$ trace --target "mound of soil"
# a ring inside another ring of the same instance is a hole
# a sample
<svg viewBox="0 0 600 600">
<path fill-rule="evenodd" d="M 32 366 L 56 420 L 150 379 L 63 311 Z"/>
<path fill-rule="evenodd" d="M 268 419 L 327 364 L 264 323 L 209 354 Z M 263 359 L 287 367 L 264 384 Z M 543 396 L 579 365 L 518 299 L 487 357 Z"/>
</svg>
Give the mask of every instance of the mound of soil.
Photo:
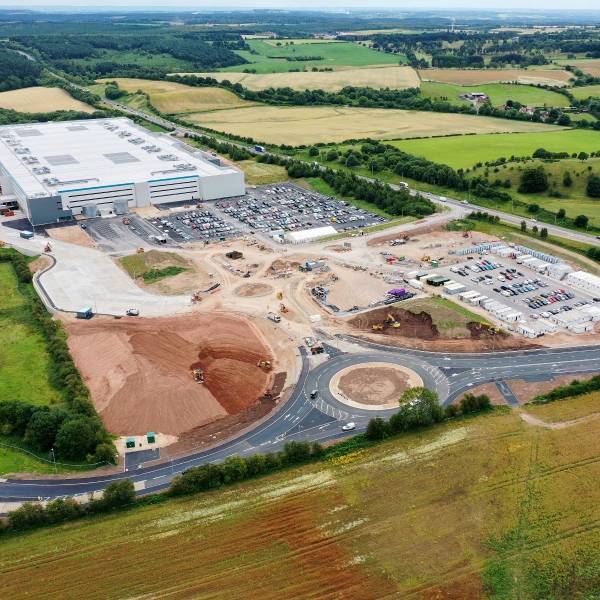
<svg viewBox="0 0 600 600">
<path fill-rule="evenodd" d="M 485 339 L 505 339 L 509 337 L 509 334 L 503 331 L 499 331 L 490 325 L 478 322 L 468 322 L 466 325 L 470 332 L 471 338 L 476 340 Z"/>
<path fill-rule="evenodd" d="M 407 310 L 395 307 L 382 307 L 366 312 L 362 313 L 352 318 L 349 322 L 352 326 L 363 331 L 367 331 L 387 335 L 391 335 L 431 340 L 439 338 L 440 334 L 435 324 L 433 323 L 431 315 L 426 312 L 421 312 L 417 314 L 411 312 Z M 393 318 L 400 323 L 400 327 L 396 328 L 385 324 L 390 314 Z M 383 324 L 383 330 L 377 331 L 373 331 L 372 326 Z"/>
<path fill-rule="evenodd" d="M 269 349 L 258 332 L 248 320 L 228 314 L 198 314 L 182 317 L 115 321 L 99 318 L 89 322 L 71 322 L 66 324 L 69 334 L 69 346 L 76 363 L 89 387 L 97 410 L 111 432 L 120 435 L 138 435 L 151 431 L 176 435 L 229 415 L 235 415 L 257 402 L 271 384 L 272 375 L 257 367 L 259 359 L 273 360 Z M 191 369 L 201 367 L 205 375 L 205 384 L 199 384 L 193 380 Z"/>
<path fill-rule="evenodd" d="M 277 259 L 269 266 L 268 272 L 273 273 L 277 273 L 282 271 L 291 270 L 297 270 L 301 263 L 296 261 L 288 261 L 281 259 Z"/>
<path fill-rule="evenodd" d="M 270 285 L 261 283 L 251 283 L 249 284 L 243 284 L 237 287 L 234 291 L 237 296 L 244 297 L 257 297 L 264 296 L 268 295 L 273 292 L 273 288 Z"/>
</svg>

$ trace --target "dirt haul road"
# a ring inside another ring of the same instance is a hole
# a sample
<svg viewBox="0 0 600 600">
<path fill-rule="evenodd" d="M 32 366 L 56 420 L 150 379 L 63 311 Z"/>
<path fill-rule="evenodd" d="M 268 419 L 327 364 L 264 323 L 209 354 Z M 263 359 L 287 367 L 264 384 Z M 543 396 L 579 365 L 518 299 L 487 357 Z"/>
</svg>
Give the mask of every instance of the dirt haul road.
<svg viewBox="0 0 600 600">
<path fill-rule="evenodd" d="M 271 385 L 279 366 L 275 360 L 273 372 L 267 373 L 257 365 L 259 360 L 273 360 L 273 354 L 262 333 L 247 319 L 233 315 L 210 313 L 179 317 L 118 321 L 98 318 L 88 322 L 67 322 L 70 349 L 91 391 L 97 410 L 111 432 L 120 435 L 138 435 L 150 431 L 176 435 L 226 416 L 237 414 L 254 404 Z M 205 376 L 205 384 L 196 383 L 191 375 L 194 367 L 203 368 Z"/>
</svg>

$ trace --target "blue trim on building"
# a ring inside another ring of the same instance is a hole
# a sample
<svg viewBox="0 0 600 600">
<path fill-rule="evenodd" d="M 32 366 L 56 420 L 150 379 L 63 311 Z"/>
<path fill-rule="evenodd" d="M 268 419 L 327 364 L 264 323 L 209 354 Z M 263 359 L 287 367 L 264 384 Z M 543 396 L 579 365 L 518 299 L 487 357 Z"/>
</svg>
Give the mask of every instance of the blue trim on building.
<svg viewBox="0 0 600 600">
<path fill-rule="evenodd" d="M 57 193 L 67 193 L 81 191 L 93 190 L 97 189 L 110 188 L 125 186 L 132 186 L 135 184 L 132 182 L 123 183 L 108 185 L 96 186 L 81 188 L 72 189 L 58 190 Z"/>
</svg>

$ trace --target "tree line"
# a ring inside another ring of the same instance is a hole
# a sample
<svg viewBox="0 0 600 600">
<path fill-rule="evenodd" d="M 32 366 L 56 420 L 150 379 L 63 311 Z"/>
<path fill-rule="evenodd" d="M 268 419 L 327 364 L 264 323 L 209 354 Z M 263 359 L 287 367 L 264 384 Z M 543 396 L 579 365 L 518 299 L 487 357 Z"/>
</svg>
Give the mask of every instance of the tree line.
<svg viewBox="0 0 600 600">
<path fill-rule="evenodd" d="M 44 506 L 37 503 L 26 503 L 18 509 L 9 513 L 6 521 L 0 529 L 0 534 L 13 533 L 62 523 L 98 514 L 118 511 L 133 506 L 159 503 L 173 497 L 179 497 L 218 489 L 228 485 L 266 475 L 287 468 L 336 458 L 362 448 L 368 448 L 388 437 L 431 427 L 443 421 L 472 415 L 490 410 L 492 406 L 488 396 L 467 394 L 458 403 L 444 407 L 440 405 L 436 394 L 426 388 L 419 387 L 406 390 L 401 397 L 399 410 L 386 421 L 378 417 L 370 421 L 364 434 L 358 434 L 325 448 L 317 442 L 301 441 L 286 442 L 280 451 L 267 453 L 258 453 L 248 456 L 233 455 L 218 463 L 209 463 L 190 468 L 175 477 L 166 493 L 155 494 L 136 499 L 133 483 L 128 479 L 111 482 L 100 499 L 93 499 L 83 506 L 72 499 L 56 499 Z"/>
<path fill-rule="evenodd" d="M 0 49 L 0 92 L 16 89 L 35 86 L 38 84 L 42 69 L 39 64 L 14 51 L 6 49 Z"/>
<path fill-rule="evenodd" d="M 69 460 L 86 460 L 91 463 L 115 462 L 116 450 L 109 434 L 97 414 L 87 389 L 69 352 L 62 324 L 52 318 L 32 287 L 32 276 L 24 256 L 12 249 L 0 249 L 0 262 L 10 262 L 16 275 L 20 292 L 26 300 L 31 325 L 42 335 L 45 340 L 51 362 L 50 383 L 63 394 L 64 406 L 41 406 L 29 403 L 17 398 L 0 400 L 0 431 L 5 434 L 16 436 L 32 449 L 43 453 L 53 448 L 59 458 Z"/>
</svg>

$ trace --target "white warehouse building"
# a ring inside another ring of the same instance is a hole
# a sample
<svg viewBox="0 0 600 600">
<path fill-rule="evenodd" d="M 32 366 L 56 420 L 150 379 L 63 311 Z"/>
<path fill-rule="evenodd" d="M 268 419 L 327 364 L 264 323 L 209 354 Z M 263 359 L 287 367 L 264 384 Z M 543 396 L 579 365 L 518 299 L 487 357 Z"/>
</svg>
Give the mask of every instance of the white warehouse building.
<svg viewBox="0 0 600 600">
<path fill-rule="evenodd" d="M 243 195 L 245 191 L 243 172 L 231 166 L 222 164 L 219 158 L 195 149 L 168 135 L 149 131 L 126 118 L 110 118 L 0 126 L 0 205 L 20 207 L 34 226 L 71 219 L 78 215 L 89 217 L 123 214 L 132 208 L 164 203 L 210 200 Z"/>
</svg>

